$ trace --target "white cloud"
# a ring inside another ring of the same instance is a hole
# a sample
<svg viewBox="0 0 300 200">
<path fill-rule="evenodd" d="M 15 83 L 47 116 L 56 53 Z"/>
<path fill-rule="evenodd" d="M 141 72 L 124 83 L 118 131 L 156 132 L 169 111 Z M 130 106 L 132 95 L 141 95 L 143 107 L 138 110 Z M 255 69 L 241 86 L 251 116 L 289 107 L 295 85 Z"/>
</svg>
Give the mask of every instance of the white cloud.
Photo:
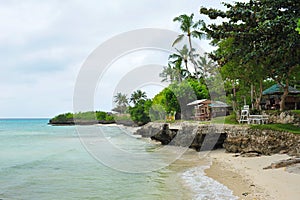
<svg viewBox="0 0 300 200">
<path fill-rule="evenodd" d="M 0 6 L 0 26 L 2 31 L 0 33 L 0 44 L 23 44 L 27 42 L 31 39 L 38 34 L 45 34 L 46 30 L 50 28 L 55 21 L 59 15 L 59 12 L 52 6 L 44 1 L 11 1 L 11 2 Z"/>
<path fill-rule="evenodd" d="M 119 0 L 110 1 L 98 0 L 67 0 L 63 1 L 55 0 L 38 1 L 34 0 L 18 1 L 12 0 L 0 2 L 0 97 L 0 117 L 50 117 L 60 112 L 69 111 L 72 107 L 73 89 L 77 75 L 83 62 L 96 47 L 106 40 L 120 33 L 141 28 L 164 28 L 179 31 L 178 24 L 171 22 L 175 16 L 185 13 L 193 13 L 197 14 L 201 5 L 208 6 L 220 5 L 220 1 L 196 0 L 185 2 L 181 0 L 168 1 L 152 0 L 133 0 L 129 1 Z M 122 60 L 133 64 L 143 62 L 144 57 L 140 55 L 132 59 Z M 117 71 L 112 72 L 111 78 L 121 72 Z"/>
</svg>

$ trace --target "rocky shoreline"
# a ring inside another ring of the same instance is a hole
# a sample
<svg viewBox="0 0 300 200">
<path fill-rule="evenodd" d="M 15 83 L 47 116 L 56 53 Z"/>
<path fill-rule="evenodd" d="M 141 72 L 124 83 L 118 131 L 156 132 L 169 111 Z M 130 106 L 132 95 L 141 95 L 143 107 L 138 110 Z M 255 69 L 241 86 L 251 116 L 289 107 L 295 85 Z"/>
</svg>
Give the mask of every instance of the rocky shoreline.
<svg viewBox="0 0 300 200">
<path fill-rule="evenodd" d="M 71 120 L 59 121 L 55 121 L 49 120 L 49 125 L 58 126 L 66 126 L 83 125 L 92 125 L 103 124 L 105 125 L 110 124 L 114 124 L 127 126 L 132 127 L 132 126 L 136 126 L 133 121 L 125 120 L 108 120 L 110 121 L 104 120 L 89 120 L 69 119 Z"/>
<path fill-rule="evenodd" d="M 300 136 L 291 133 L 271 130 L 262 130 L 254 129 L 246 125 L 240 126 L 242 125 L 200 124 L 185 122 L 178 124 L 154 123 L 152 122 L 145 125 L 134 133 L 140 135 L 143 137 L 148 137 L 154 140 L 160 141 L 162 145 L 172 145 L 192 148 L 197 151 L 217 149 L 218 148 L 224 148 L 227 152 L 244 154 L 248 156 L 269 155 L 280 153 L 285 153 L 294 156 L 300 156 Z"/>
</svg>

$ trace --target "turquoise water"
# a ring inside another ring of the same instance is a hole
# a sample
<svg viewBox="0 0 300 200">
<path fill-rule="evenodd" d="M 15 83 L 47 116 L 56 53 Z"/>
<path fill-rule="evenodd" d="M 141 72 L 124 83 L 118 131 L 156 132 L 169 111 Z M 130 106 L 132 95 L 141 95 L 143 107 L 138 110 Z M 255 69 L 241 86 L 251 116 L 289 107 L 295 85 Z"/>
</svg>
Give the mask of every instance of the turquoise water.
<svg viewBox="0 0 300 200">
<path fill-rule="evenodd" d="M 131 199 L 188 199 L 207 200 L 216 199 L 223 200 L 237 199 L 229 189 L 212 179 L 205 176 L 204 169 L 210 166 L 204 165 L 199 165 L 198 153 L 191 150 L 185 151 L 184 155 L 171 164 L 172 159 L 181 148 L 155 144 L 145 139 L 138 139 L 123 128 L 112 126 L 82 126 L 78 128 L 70 126 L 48 126 L 48 119 L 0 119 L 0 199 L 19 200 L 36 199 L 40 200 L 67 199 Z M 156 170 L 149 171 L 153 166 Z M 100 159 L 97 158 L 96 154 L 100 155 Z"/>
<path fill-rule="evenodd" d="M 167 185 L 167 179 L 176 172 L 166 168 L 155 172 L 135 174 L 131 173 L 120 172 L 105 166 L 96 160 L 85 150 L 80 141 L 74 127 L 47 126 L 48 119 L 23 120 L 10 120 L 0 120 L 0 199 L 167 199 L 165 198 L 173 199 L 182 196 L 182 192 L 177 188 L 173 190 Z M 126 140 L 131 140 L 142 147 L 150 149 L 158 146 L 132 137 Z M 118 127 L 105 127 L 106 136 L 110 134 L 114 135 L 119 131 Z"/>
</svg>

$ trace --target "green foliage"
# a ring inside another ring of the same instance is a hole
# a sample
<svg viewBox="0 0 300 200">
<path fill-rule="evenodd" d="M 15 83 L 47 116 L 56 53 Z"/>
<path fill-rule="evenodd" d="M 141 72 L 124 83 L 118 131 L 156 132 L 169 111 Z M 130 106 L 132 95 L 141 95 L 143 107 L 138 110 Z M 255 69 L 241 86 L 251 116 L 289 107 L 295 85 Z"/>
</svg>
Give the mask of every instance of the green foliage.
<svg viewBox="0 0 300 200">
<path fill-rule="evenodd" d="M 295 114 L 299 116 L 300 116 L 300 110 L 293 110 L 291 111 L 294 115 Z"/>
<path fill-rule="evenodd" d="M 92 111 L 87 111 L 89 112 L 82 112 L 76 113 L 74 114 L 74 118 L 78 120 L 96 120 L 96 113 Z"/>
<path fill-rule="evenodd" d="M 133 107 L 129 107 L 129 111 L 131 118 L 135 123 L 139 125 L 143 125 L 151 121 L 149 114 L 149 111 L 151 107 L 152 103 L 152 101 L 148 99 L 149 100 L 139 99 L 141 100 L 137 101 Z"/>
<path fill-rule="evenodd" d="M 296 134 L 300 134 L 300 128 L 297 126 L 295 126 L 291 124 L 265 124 L 261 125 L 251 125 L 251 128 L 254 129 L 265 130 L 265 129 L 269 130 L 273 130 L 280 131 L 288 132 Z"/>
<path fill-rule="evenodd" d="M 130 101 L 131 102 L 135 104 L 136 104 L 141 100 L 146 100 L 147 98 L 147 97 L 146 93 L 140 90 L 138 90 L 136 91 L 131 94 Z"/>
<path fill-rule="evenodd" d="M 238 124 L 238 121 L 236 120 L 236 116 L 234 112 L 233 114 L 231 114 L 227 116 L 217 117 L 212 119 L 212 123 L 221 124 Z"/>
<path fill-rule="evenodd" d="M 114 121 L 114 116 L 102 111 L 96 111 L 96 119 L 99 121 Z"/>
<path fill-rule="evenodd" d="M 53 123 L 57 123 L 59 122 L 64 123 L 68 122 L 73 121 L 73 114 L 71 113 L 63 113 L 65 114 L 60 114 L 51 119 L 52 124 Z"/>
<path fill-rule="evenodd" d="M 120 93 L 117 93 L 114 97 L 114 103 L 116 103 L 117 104 L 115 108 L 112 110 L 120 113 L 125 113 L 128 107 L 128 99 L 126 94 L 123 94 L 119 92 Z"/>
<path fill-rule="evenodd" d="M 228 19 L 220 24 L 211 24 L 203 28 L 212 39 L 212 44 L 219 48 L 210 55 L 215 60 L 223 67 L 222 71 L 222 75 L 226 78 L 232 81 L 236 81 L 240 84 L 249 85 L 249 83 L 255 84 L 260 83 L 268 78 L 272 78 L 275 82 L 287 84 L 288 86 L 291 80 L 296 80 L 299 75 L 295 75 L 299 72 L 300 54 L 300 38 L 298 34 L 295 30 L 299 15 L 300 2 L 297 0 L 272 0 L 252 1 L 246 2 L 235 2 L 231 4 L 225 4 L 228 10 L 224 11 L 213 9 L 201 8 L 200 13 L 208 16 L 212 19 L 219 17 Z M 261 86 L 256 85 L 257 93 L 261 92 Z M 283 101 L 286 96 L 282 96 Z M 258 99 L 261 94 L 257 95 Z M 281 108 L 283 110 L 284 103 Z"/>
<path fill-rule="evenodd" d="M 149 112 L 149 114 L 151 121 L 155 121 L 162 120 L 164 121 L 166 118 L 167 114 L 163 106 L 162 106 L 158 104 L 153 104 L 150 109 Z"/>
<path fill-rule="evenodd" d="M 117 122 L 118 120 L 121 121 L 131 121 L 131 117 L 130 114 L 114 114 L 113 117 Z"/>
<path fill-rule="evenodd" d="M 300 33 L 300 19 L 298 19 L 298 21 L 296 31 L 298 31 L 299 35 Z"/>
<path fill-rule="evenodd" d="M 97 112 L 91 111 L 87 111 L 89 112 L 81 112 L 73 114 L 74 113 L 67 113 L 56 116 L 50 120 L 52 124 L 53 123 L 68 123 L 73 122 L 74 119 L 78 120 L 91 121 L 97 120 L 100 121 L 106 121 L 111 122 L 109 121 L 114 121 L 114 117 L 111 115 L 105 112 L 101 111 L 95 111 Z"/>
<path fill-rule="evenodd" d="M 184 117 L 188 117 L 187 115 L 192 113 L 192 107 L 187 107 L 187 104 L 197 99 L 203 99 L 209 97 L 208 91 L 205 85 L 200 83 L 194 79 L 187 79 L 180 83 L 175 83 L 171 84 L 166 88 L 164 89 L 158 94 L 153 98 L 153 115 L 154 119 L 162 119 L 161 117 L 172 112 L 176 112 L 176 119 L 181 119 L 181 114 Z"/>
</svg>

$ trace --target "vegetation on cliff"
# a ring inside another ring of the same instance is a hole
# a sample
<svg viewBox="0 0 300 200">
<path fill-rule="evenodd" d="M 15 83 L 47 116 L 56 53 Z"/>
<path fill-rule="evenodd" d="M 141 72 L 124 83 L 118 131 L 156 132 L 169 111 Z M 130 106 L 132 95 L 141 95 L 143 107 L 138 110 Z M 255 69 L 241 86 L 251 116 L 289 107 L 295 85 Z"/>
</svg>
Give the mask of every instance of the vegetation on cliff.
<svg viewBox="0 0 300 200">
<path fill-rule="evenodd" d="M 69 112 L 69 113 L 60 114 L 50 119 L 49 123 L 52 124 L 62 124 L 71 125 L 75 123 L 75 122 L 80 124 L 81 122 L 84 123 L 95 123 L 95 121 L 98 123 L 114 123 L 114 119 L 113 115 L 102 111 L 98 111 L 92 112 L 94 111 L 90 111 L 88 112 L 82 112 L 76 113 L 74 114 Z"/>
</svg>

